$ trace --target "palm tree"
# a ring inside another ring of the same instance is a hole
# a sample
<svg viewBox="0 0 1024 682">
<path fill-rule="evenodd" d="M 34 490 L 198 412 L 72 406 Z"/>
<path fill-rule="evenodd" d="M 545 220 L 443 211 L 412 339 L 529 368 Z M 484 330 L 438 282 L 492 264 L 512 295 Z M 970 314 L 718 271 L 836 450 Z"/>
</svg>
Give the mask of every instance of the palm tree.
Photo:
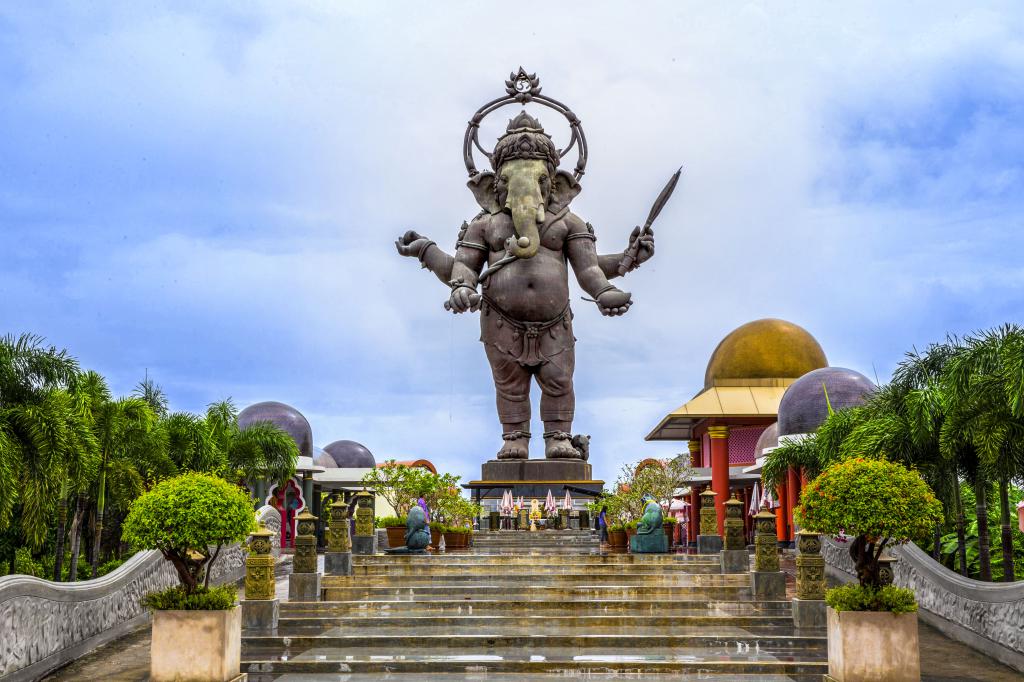
<svg viewBox="0 0 1024 682">
<path fill-rule="evenodd" d="M 111 400 L 109 392 L 103 383 L 97 390 L 97 396 L 91 407 L 93 418 L 93 428 L 100 448 L 101 458 L 98 475 L 96 502 L 96 519 L 91 561 L 92 577 L 97 577 L 106 502 L 108 476 L 116 482 L 119 490 L 130 489 L 136 496 L 142 492 L 142 481 L 135 468 L 137 463 L 148 458 L 154 440 L 149 436 L 156 422 L 156 417 L 148 403 L 140 398 L 130 397 Z"/>
<path fill-rule="evenodd" d="M 963 348 L 951 358 L 946 375 L 946 383 L 956 408 L 958 435 L 974 452 L 973 464 L 979 521 L 979 547 L 983 548 L 982 579 L 991 579 L 988 555 L 987 494 L 991 480 L 998 482 L 1000 511 L 1003 581 L 1014 581 L 1013 536 L 1008 490 L 1010 482 L 1024 474 L 1024 349 L 1024 330 L 1015 325 L 1005 325 L 967 338 Z"/>
<path fill-rule="evenodd" d="M 88 427 L 87 416 L 81 406 L 67 390 L 79 376 L 79 368 L 76 360 L 54 346 L 45 347 L 42 338 L 31 334 L 24 334 L 16 338 L 10 335 L 0 338 L 0 489 L 6 491 L 0 497 L 0 530 L 11 527 L 15 505 L 20 504 L 19 523 L 22 535 L 32 548 L 42 546 L 48 531 L 49 508 L 55 498 L 60 500 L 66 482 L 78 478 L 95 450 Z M 63 535 L 58 533 L 57 544 L 62 550 Z"/>
</svg>

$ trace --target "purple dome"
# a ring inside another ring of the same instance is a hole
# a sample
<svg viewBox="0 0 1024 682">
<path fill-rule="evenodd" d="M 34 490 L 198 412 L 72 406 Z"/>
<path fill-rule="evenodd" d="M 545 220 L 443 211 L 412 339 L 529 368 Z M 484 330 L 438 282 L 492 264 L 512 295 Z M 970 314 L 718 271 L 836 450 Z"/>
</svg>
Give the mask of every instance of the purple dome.
<svg viewBox="0 0 1024 682">
<path fill-rule="evenodd" d="M 312 449 L 312 432 L 309 422 L 299 411 L 288 405 L 274 401 L 265 401 L 248 406 L 238 414 L 238 427 L 243 430 L 253 423 L 260 422 L 270 422 L 290 435 L 297 445 L 300 456 L 311 457 Z"/>
<path fill-rule="evenodd" d="M 315 465 L 327 468 L 336 468 L 336 464 L 332 457 L 321 448 L 313 445 L 312 450 L 312 457 Z"/>
<path fill-rule="evenodd" d="M 853 370 L 836 367 L 827 367 L 808 372 L 788 387 L 781 400 L 778 412 L 778 436 L 812 433 L 827 419 L 829 406 L 835 411 L 863 404 L 869 395 L 877 388 L 866 376 Z"/>
<path fill-rule="evenodd" d="M 775 422 L 770 425 L 762 432 L 757 441 L 754 450 L 755 459 L 764 456 L 764 449 L 778 446 L 778 422 Z"/>
<path fill-rule="evenodd" d="M 350 440 L 339 440 L 324 446 L 325 453 L 331 457 L 338 468 L 372 468 L 376 466 L 375 458 L 369 450 L 361 444 Z"/>
</svg>

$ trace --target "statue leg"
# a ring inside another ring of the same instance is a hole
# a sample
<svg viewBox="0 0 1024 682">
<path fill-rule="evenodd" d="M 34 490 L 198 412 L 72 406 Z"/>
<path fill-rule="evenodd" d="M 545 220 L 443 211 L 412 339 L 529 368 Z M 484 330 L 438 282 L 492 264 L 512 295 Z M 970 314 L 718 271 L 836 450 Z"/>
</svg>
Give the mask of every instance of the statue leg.
<svg viewBox="0 0 1024 682">
<path fill-rule="evenodd" d="M 536 375 L 542 394 L 540 405 L 541 417 L 545 426 L 545 457 L 559 459 L 568 458 L 575 459 L 581 456 L 571 444 L 571 432 L 574 415 L 575 401 L 573 382 L 574 360 L 574 349 L 571 347 L 551 357 L 538 368 Z"/>
<path fill-rule="evenodd" d="M 529 370 L 521 366 L 513 357 L 489 344 L 485 344 L 486 354 L 492 370 L 496 392 L 497 413 L 503 429 L 503 444 L 497 455 L 497 459 L 527 459 L 529 446 L 530 408 L 529 396 L 531 376 Z"/>
</svg>

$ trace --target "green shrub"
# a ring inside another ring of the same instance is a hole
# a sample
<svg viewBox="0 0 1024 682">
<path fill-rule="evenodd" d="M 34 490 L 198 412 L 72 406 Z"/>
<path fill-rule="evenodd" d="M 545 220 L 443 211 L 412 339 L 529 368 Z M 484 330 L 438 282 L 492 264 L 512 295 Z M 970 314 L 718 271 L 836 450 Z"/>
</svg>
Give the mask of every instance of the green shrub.
<svg viewBox="0 0 1024 682">
<path fill-rule="evenodd" d="M 624 532 L 625 528 L 624 524 L 620 523 L 614 523 L 609 526 L 609 532 Z"/>
<path fill-rule="evenodd" d="M 809 484 L 802 492 L 799 506 L 793 511 L 796 523 L 809 530 L 834 536 L 842 532 L 855 537 L 850 546 L 850 553 L 855 562 L 859 581 L 864 586 L 879 587 L 880 559 L 886 546 L 896 545 L 927 536 L 942 519 L 942 505 L 918 473 L 892 461 L 854 458 L 830 466 Z"/>
<path fill-rule="evenodd" d="M 47 579 L 51 577 L 46 574 L 46 570 L 42 562 L 34 559 L 28 547 L 20 547 L 15 551 L 14 574 L 20 574 L 32 576 L 39 578 Z"/>
<path fill-rule="evenodd" d="M 912 590 L 889 585 L 878 588 L 856 584 L 851 584 L 827 590 L 825 600 L 828 605 L 837 611 L 888 611 L 896 614 L 901 613 L 916 612 L 918 607 Z"/>
<path fill-rule="evenodd" d="M 439 521 L 434 521 L 429 523 L 429 527 L 432 532 L 442 533 L 447 530 L 447 526 Z"/>
<path fill-rule="evenodd" d="M 113 559 L 111 560 L 99 565 L 97 572 L 97 576 L 104 576 L 120 567 L 124 563 L 125 559 Z"/>
<path fill-rule="evenodd" d="M 211 588 L 198 587 L 192 592 L 187 592 L 183 586 L 174 586 L 165 590 L 151 593 L 145 596 L 142 601 L 142 605 L 152 610 L 228 610 L 235 606 L 237 591 L 233 583 Z"/>
<path fill-rule="evenodd" d="M 204 586 L 209 587 L 209 564 L 215 561 L 223 546 L 244 540 L 255 527 L 255 518 L 250 497 L 244 490 L 218 477 L 196 473 L 190 473 L 164 481 L 134 501 L 122 527 L 122 538 L 138 549 L 158 549 L 173 565 L 186 592 L 194 592 L 205 575 Z"/>
<path fill-rule="evenodd" d="M 624 524 L 624 529 L 627 530 L 636 530 L 638 525 L 638 522 L 634 520 L 635 521 L 630 521 Z"/>
<path fill-rule="evenodd" d="M 663 522 L 665 523 L 672 524 L 676 524 L 678 523 L 678 519 L 674 517 L 670 516 L 664 516 L 663 518 Z"/>
<path fill-rule="evenodd" d="M 382 528 L 400 527 L 405 528 L 407 520 L 406 517 L 386 516 L 388 517 L 378 517 L 375 522 L 375 527 Z"/>
<path fill-rule="evenodd" d="M 461 534 L 469 534 L 473 531 L 471 528 L 463 526 L 448 526 L 445 532 Z"/>
</svg>

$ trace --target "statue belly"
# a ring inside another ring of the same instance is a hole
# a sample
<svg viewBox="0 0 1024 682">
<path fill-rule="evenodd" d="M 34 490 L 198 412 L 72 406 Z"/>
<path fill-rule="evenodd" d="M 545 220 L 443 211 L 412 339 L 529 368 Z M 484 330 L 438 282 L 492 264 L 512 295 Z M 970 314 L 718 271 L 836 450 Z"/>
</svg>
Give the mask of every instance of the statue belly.
<svg viewBox="0 0 1024 682">
<path fill-rule="evenodd" d="M 567 265 L 560 255 L 542 248 L 534 258 L 514 261 L 493 275 L 483 292 L 510 317 L 527 322 L 544 322 L 557 316 L 565 310 L 569 298 Z"/>
</svg>

